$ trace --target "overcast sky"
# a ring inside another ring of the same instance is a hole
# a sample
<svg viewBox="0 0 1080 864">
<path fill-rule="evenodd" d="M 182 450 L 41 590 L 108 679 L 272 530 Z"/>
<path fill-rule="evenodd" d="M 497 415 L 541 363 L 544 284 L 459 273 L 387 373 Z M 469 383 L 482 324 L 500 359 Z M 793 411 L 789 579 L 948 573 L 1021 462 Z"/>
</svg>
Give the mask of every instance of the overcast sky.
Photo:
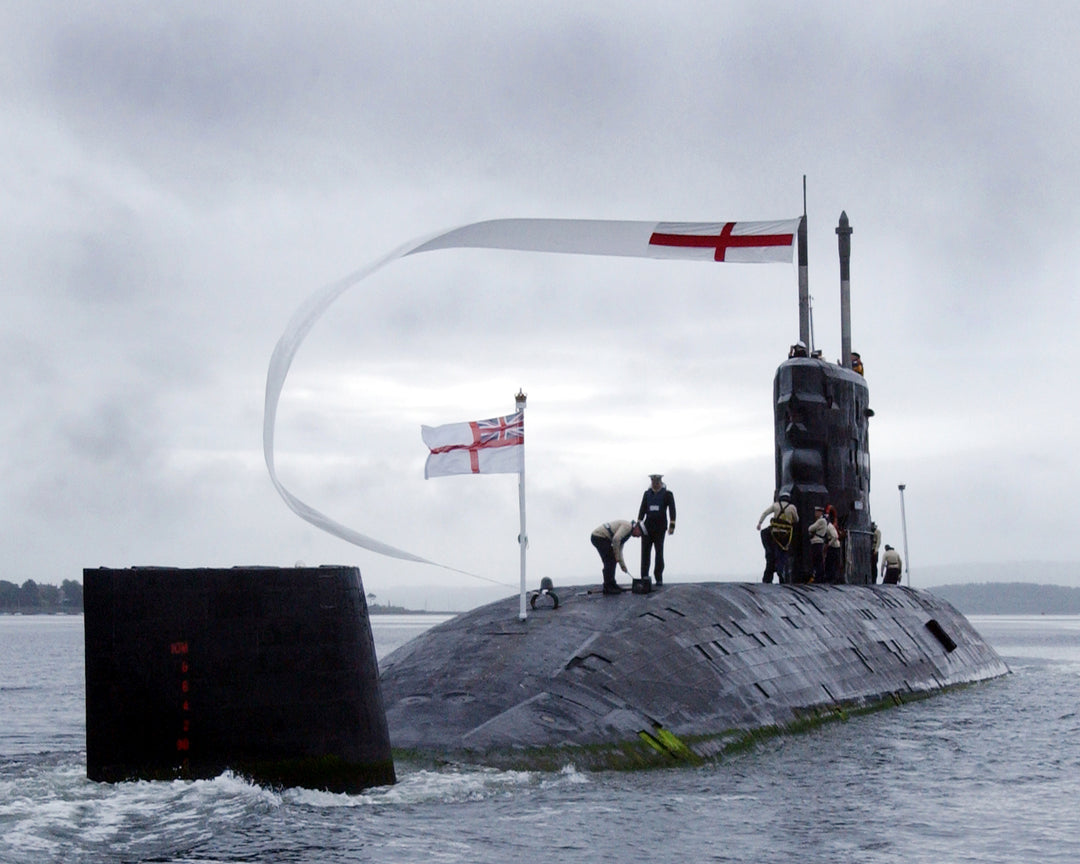
<svg viewBox="0 0 1080 864">
<path fill-rule="evenodd" d="M 262 458 L 262 407 L 269 357 L 292 313 L 313 292 L 419 236 L 486 218 L 549 217 L 677 221 L 765 220 L 800 216 L 806 175 L 815 342 L 831 360 L 840 356 L 837 219 L 844 209 L 852 220 L 852 346 L 863 355 L 871 400 L 871 513 L 894 546 L 902 543 L 898 483 L 904 483 L 913 585 L 921 567 L 983 562 L 1076 561 L 1073 520 L 1079 471 L 1077 384 L 1080 80 L 1076 50 L 1080 8 L 1072 3 L 1006 3 L 406 2 L 388 3 L 4 3 L 0 5 L 2 434 L 1 579 L 58 583 L 92 566 L 355 563 L 379 600 L 412 600 L 414 586 L 441 585 L 438 607 L 458 588 L 513 593 L 518 579 L 518 489 L 515 475 L 424 479 L 420 427 L 510 413 L 518 387 L 527 391 L 528 582 L 599 582 L 599 562 L 588 535 L 599 522 L 633 517 L 650 472 L 663 472 L 679 506 L 678 531 L 667 544 L 668 578 L 759 578 L 762 554 L 754 524 L 774 492 L 771 378 L 798 334 L 796 266 L 624 260 L 474 250 L 432 252 L 394 263 L 352 289 L 318 323 L 297 356 L 279 407 L 277 461 L 282 482 L 307 503 L 360 532 L 502 585 L 362 551 L 299 520 L 275 493 Z"/>
</svg>

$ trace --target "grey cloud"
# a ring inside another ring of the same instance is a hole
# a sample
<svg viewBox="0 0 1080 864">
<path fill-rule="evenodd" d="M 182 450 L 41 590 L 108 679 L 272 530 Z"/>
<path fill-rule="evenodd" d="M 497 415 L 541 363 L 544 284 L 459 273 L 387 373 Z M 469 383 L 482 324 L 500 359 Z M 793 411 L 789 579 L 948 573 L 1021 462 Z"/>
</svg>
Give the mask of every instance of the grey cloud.
<svg viewBox="0 0 1080 864">
<path fill-rule="evenodd" d="M 909 482 L 925 559 L 954 555 L 955 543 L 941 532 L 971 491 L 1030 503 L 1063 491 L 1054 474 L 1075 475 L 1073 409 L 1052 400 L 1072 386 L 1080 305 L 1071 297 L 1077 124 L 1074 9 L 1052 2 L 1038 15 L 1006 3 L 971 11 L 934 3 L 877 6 L 626 2 L 616 12 L 572 3 L 233 5 L 116 3 L 84 7 L 50 3 L 0 8 L 3 115 L 12 133 L 0 145 L 3 298 L 5 520 L 19 537 L 65 536 L 65 542 L 3 540 L 0 552 L 49 574 L 87 564 L 337 561 L 354 553 L 298 521 L 275 496 L 261 463 L 261 402 L 268 357 L 289 316 L 310 292 L 425 232 L 501 215 L 644 219 L 777 218 L 801 211 L 800 176 L 809 175 L 811 275 L 817 344 L 839 354 L 835 219 L 846 208 L 854 224 L 853 314 L 876 405 L 874 506 L 890 521 L 895 482 Z M 340 299 L 304 345 L 282 399 L 282 470 L 318 507 L 392 543 L 406 545 L 412 517 L 427 527 L 421 554 L 460 554 L 466 566 L 503 566 L 486 520 L 503 520 L 513 541 L 513 484 L 418 481 L 415 422 L 461 421 L 442 391 L 481 379 L 506 393 L 524 385 L 552 437 L 537 439 L 532 556 L 554 572 L 592 573 L 594 561 L 581 532 L 636 505 L 642 475 L 667 457 L 686 520 L 678 566 L 700 573 L 752 574 L 760 563 L 752 522 L 772 494 L 768 404 L 772 371 L 796 333 L 794 269 L 715 268 L 488 253 L 436 253 L 396 263 Z M 713 453 L 683 453 L 689 431 L 672 427 L 665 413 L 690 402 L 717 439 Z M 350 375 L 367 375 L 400 392 L 384 406 L 350 389 Z M 634 424 L 648 450 L 624 463 L 604 453 Z M 726 459 L 744 428 L 761 424 L 762 449 Z M 362 560 L 374 579 L 412 578 L 392 564 Z M 1063 520 L 1049 513 L 1045 534 L 1025 531 L 1016 543 L 1040 544 Z M 940 439 L 970 422 L 982 446 Z M 448 524 L 464 502 L 482 516 Z M 998 538 L 974 541 L 1003 556 Z"/>
</svg>

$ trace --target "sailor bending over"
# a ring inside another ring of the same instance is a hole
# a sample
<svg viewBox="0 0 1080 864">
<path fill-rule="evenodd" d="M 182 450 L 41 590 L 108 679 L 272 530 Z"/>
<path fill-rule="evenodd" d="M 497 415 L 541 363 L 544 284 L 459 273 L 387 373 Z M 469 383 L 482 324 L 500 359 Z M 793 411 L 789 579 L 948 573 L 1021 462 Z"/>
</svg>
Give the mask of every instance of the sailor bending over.
<svg viewBox="0 0 1080 864">
<path fill-rule="evenodd" d="M 622 547 L 631 536 L 640 537 L 642 532 L 639 524 L 635 521 L 613 520 L 598 527 L 592 532 L 591 541 L 601 557 L 603 565 L 603 594 L 619 594 L 624 590 L 615 582 L 615 567 L 617 563 L 624 573 L 628 571 L 623 555 Z"/>
</svg>

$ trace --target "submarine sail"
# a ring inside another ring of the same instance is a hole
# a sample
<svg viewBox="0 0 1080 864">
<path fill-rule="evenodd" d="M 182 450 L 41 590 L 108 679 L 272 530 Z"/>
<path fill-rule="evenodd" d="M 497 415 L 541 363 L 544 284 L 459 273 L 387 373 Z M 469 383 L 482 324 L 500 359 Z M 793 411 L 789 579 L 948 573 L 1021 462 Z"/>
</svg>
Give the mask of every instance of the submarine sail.
<svg viewBox="0 0 1080 864">
<path fill-rule="evenodd" d="M 773 384 L 776 490 L 789 494 L 800 515 L 791 556 L 791 582 L 809 582 L 812 578 L 811 548 L 806 530 L 815 507 L 834 506 L 844 538 L 841 581 L 850 584 L 874 584 L 869 493 L 870 489 L 869 418 L 873 413 L 868 404 L 868 388 L 862 374 L 819 359 L 794 357 L 779 365 Z"/>
</svg>

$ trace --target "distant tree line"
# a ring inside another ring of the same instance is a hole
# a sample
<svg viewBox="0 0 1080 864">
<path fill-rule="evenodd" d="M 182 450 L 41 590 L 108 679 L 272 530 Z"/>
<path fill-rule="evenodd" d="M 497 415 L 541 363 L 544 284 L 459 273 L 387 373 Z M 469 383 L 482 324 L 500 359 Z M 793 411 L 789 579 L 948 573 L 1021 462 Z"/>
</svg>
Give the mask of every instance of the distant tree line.
<svg viewBox="0 0 1080 864">
<path fill-rule="evenodd" d="M 1054 614 L 1069 615 L 1080 614 L 1080 588 L 1030 583 L 981 583 L 937 586 L 927 590 L 949 602 L 964 614 L 1010 614 L 1025 615 Z"/>
<path fill-rule="evenodd" d="M 368 603 L 368 612 L 375 615 L 382 614 L 413 614 L 413 610 L 387 603 L 380 606 L 376 601 L 376 594 L 370 592 L 366 595 Z"/>
<path fill-rule="evenodd" d="M 73 580 L 66 580 L 59 586 L 36 583 L 33 579 L 28 579 L 21 586 L 5 580 L 0 580 L 0 613 L 45 614 L 70 613 L 83 613 L 83 585 Z"/>
</svg>

